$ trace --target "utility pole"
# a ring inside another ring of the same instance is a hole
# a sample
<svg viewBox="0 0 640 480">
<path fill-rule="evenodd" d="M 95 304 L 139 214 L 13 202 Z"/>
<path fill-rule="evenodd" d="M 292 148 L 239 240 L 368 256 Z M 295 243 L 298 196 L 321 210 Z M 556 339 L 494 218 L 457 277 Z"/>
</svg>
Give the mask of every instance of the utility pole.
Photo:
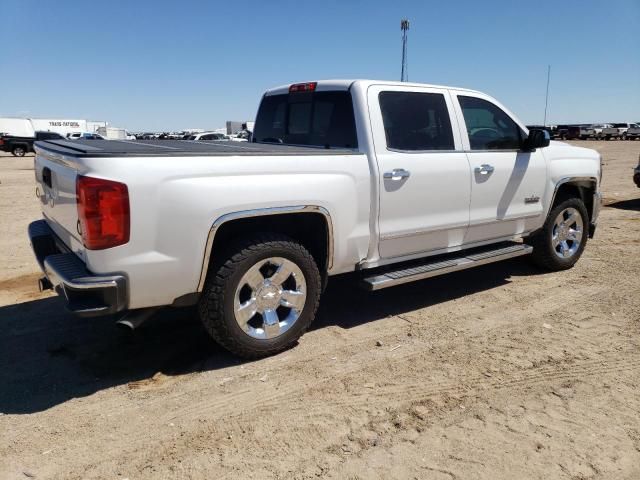
<svg viewBox="0 0 640 480">
<path fill-rule="evenodd" d="M 409 20 L 405 18 L 401 20 L 402 42 L 402 59 L 401 78 L 401 82 L 408 82 L 408 70 L 407 47 L 407 36 L 409 28 Z"/>
<path fill-rule="evenodd" d="M 548 67 L 547 81 L 546 90 L 545 106 L 544 117 L 544 122 L 543 124 L 546 128 L 547 124 L 547 117 L 548 105 L 549 93 L 550 73 L 551 67 L 549 64 Z"/>
</svg>

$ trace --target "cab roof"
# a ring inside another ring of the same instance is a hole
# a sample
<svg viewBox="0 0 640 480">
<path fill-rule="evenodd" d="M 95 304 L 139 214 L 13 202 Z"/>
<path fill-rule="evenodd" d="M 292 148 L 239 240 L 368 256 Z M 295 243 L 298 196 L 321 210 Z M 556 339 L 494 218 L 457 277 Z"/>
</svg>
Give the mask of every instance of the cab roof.
<svg viewBox="0 0 640 480">
<path fill-rule="evenodd" d="M 366 89 L 369 85 L 384 85 L 393 86 L 416 87 L 423 87 L 438 88 L 478 93 L 482 93 L 477 91 L 465 88 L 439 85 L 382 80 L 360 79 L 328 79 L 326 80 L 316 80 L 304 82 L 295 82 L 275 87 L 267 90 L 264 95 L 269 95 L 284 94 L 288 93 L 291 85 L 314 82 L 317 83 L 314 91 L 344 91 L 348 90 L 355 84 L 359 87 Z"/>
</svg>

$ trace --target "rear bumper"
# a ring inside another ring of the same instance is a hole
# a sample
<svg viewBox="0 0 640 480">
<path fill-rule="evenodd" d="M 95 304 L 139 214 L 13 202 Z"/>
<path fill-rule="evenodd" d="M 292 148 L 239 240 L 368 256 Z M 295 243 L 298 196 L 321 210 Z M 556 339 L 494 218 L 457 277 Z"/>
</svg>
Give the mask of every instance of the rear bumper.
<svg viewBox="0 0 640 480">
<path fill-rule="evenodd" d="M 73 253 L 67 250 L 43 219 L 30 224 L 28 228 L 29 239 L 36 258 L 42 270 L 57 293 L 65 299 L 67 309 L 77 315 L 87 317 L 113 314 L 126 309 L 127 305 L 127 285 L 126 278 L 121 275 L 96 275 L 88 271 L 84 263 Z"/>
</svg>

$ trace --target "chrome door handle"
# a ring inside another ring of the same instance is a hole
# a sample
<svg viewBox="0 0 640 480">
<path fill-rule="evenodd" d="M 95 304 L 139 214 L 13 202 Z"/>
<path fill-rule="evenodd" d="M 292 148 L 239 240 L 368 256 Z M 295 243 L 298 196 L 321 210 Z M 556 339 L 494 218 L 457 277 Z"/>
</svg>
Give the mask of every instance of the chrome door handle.
<svg viewBox="0 0 640 480">
<path fill-rule="evenodd" d="M 401 169 L 394 169 L 390 172 L 385 172 L 383 175 L 384 179 L 386 179 L 395 180 L 395 181 L 410 177 L 410 171 L 403 169 L 399 168 Z"/>
<path fill-rule="evenodd" d="M 475 172 L 480 174 L 482 175 L 486 175 L 493 172 L 495 168 L 491 165 L 487 164 L 483 164 L 479 167 L 475 167 Z"/>
</svg>

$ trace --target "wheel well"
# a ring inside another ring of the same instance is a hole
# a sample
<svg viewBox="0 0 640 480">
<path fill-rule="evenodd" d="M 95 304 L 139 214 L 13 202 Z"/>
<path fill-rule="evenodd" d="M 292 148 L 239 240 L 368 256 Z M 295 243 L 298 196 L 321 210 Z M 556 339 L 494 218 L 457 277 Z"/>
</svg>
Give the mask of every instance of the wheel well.
<svg viewBox="0 0 640 480">
<path fill-rule="evenodd" d="M 559 203 L 569 198 L 578 198 L 582 200 L 586 207 L 590 217 L 593 215 L 593 198 L 596 188 L 595 181 L 587 180 L 580 180 L 582 181 L 566 182 L 559 186 L 556 192 L 552 208 Z"/>
<path fill-rule="evenodd" d="M 258 233 L 278 233 L 286 235 L 297 241 L 307 249 L 315 260 L 324 279 L 329 267 L 330 237 L 329 226 L 324 215 L 320 213 L 304 212 L 261 216 L 235 219 L 224 223 L 217 229 L 211 249 L 210 267 L 215 263 L 216 259 L 223 257 L 235 240 Z"/>
</svg>

